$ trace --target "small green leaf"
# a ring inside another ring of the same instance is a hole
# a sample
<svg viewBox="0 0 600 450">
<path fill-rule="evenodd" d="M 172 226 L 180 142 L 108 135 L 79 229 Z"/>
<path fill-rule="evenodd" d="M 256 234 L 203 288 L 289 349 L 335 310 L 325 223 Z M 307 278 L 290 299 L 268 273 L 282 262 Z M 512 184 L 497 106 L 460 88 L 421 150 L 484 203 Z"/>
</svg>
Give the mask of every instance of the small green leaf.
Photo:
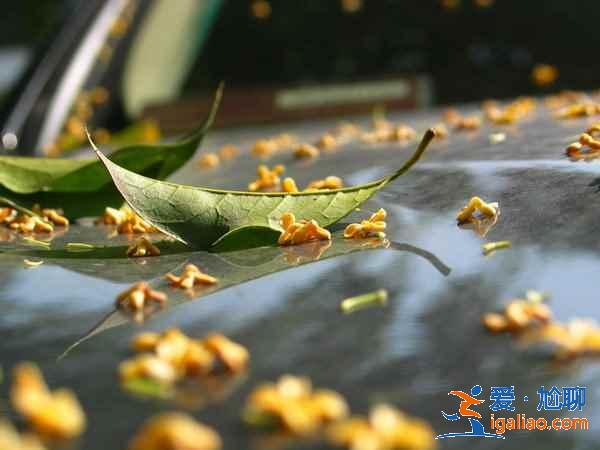
<svg viewBox="0 0 600 450">
<path fill-rule="evenodd" d="M 122 200 L 101 163 L 97 160 L 82 160 L 0 156 L 0 195 L 8 198 L 21 205 L 28 206 L 38 203 L 46 207 L 62 208 L 67 216 L 71 218 L 100 215 L 106 206 L 118 207 Z M 220 101 L 222 90 L 222 85 L 217 92 L 210 112 L 203 125 L 184 138 L 174 143 L 157 145 L 134 145 L 117 150 L 110 155 L 111 161 L 133 172 L 140 173 L 160 179 L 164 179 L 184 164 L 196 151 L 213 120 Z"/>
<path fill-rule="evenodd" d="M 314 219 L 322 226 L 327 227 L 337 222 L 350 213 L 386 185 L 406 172 L 420 157 L 435 135 L 434 130 L 427 130 L 415 153 L 401 168 L 391 175 L 369 183 L 345 188 L 318 192 L 280 193 L 263 193 L 222 190 L 181 185 L 156 180 L 131 172 L 110 160 L 94 147 L 98 156 L 110 174 L 116 186 L 126 201 L 137 214 L 163 232 L 189 245 L 199 248 L 237 249 L 274 243 L 280 231 L 279 220 L 283 213 L 291 212 L 299 219 Z"/>
</svg>

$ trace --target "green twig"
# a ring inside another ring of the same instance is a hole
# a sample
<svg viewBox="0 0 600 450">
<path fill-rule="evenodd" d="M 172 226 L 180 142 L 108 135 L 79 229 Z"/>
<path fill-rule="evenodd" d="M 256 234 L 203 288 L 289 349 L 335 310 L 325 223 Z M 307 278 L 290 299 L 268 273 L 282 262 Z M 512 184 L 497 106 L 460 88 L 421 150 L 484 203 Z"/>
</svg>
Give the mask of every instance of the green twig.
<svg viewBox="0 0 600 450">
<path fill-rule="evenodd" d="M 351 313 L 361 309 L 378 305 L 383 306 L 387 305 L 388 294 L 385 289 L 379 289 L 379 290 L 357 296 L 344 299 L 340 304 L 340 309 L 345 313 Z"/>
</svg>

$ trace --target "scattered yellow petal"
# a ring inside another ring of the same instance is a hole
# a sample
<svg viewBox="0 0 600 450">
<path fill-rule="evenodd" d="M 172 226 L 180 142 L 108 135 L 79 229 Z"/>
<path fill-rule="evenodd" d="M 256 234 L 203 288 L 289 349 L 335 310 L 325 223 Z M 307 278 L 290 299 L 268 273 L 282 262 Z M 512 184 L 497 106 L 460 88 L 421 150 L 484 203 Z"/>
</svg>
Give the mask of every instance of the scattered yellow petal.
<svg viewBox="0 0 600 450">
<path fill-rule="evenodd" d="M 342 396 L 335 391 L 327 390 L 313 390 L 310 380 L 290 375 L 284 375 L 275 383 L 266 383 L 255 388 L 246 401 L 244 417 L 247 424 L 259 426 L 269 424 L 278 425 L 296 435 L 305 435 L 315 431 L 325 424 L 339 420 L 347 416 L 349 410 L 346 402 Z"/>
<path fill-rule="evenodd" d="M 573 103 L 562 108 L 558 110 L 555 114 L 556 117 L 560 119 L 566 119 L 573 118 L 586 117 L 595 115 L 600 114 L 600 104 L 587 100 L 584 101 Z"/>
<path fill-rule="evenodd" d="M 208 375 L 217 368 L 226 369 L 228 373 L 237 374 L 243 372 L 248 365 L 250 354 L 244 347 L 221 334 L 214 333 L 208 335 L 203 339 L 194 339 L 187 336 L 179 329 L 173 328 L 165 331 L 161 334 L 153 333 L 142 333 L 133 339 L 131 345 L 138 355 L 121 363 L 119 367 L 120 381 L 125 384 L 134 380 L 144 379 L 167 385 L 171 385 L 187 377 L 194 377 L 200 375 Z M 220 362 L 221 366 L 217 367 L 216 362 Z"/>
<path fill-rule="evenodd" d="M 198 267 L 192 264 L 187 264 L 179 277 L 169 273 L 166 276 L 167 280 L 171 283 L 172 286 L 184 289 L 189 289 L 197 285 L 212 285 L 218 283 L 218 279 L 202 272 Z"/>
<path fill-rule="evenodd" d="M 515 299 L 508 303 L 502 313 L 489 313 L 484 315 L 482 319 L 483 323 L 490 332 L 505 332 L 520 333 L 528 329 L 547 323 L 551 320 L 552 316 L 551 310 L 544 304 L 538 301 L 537 297 L 530 294 L 530 298 L 526 299 Z"/>
<path fill-rule="evenodd" d="M 252 192 L 258 191 L 271 190 L 278 188 L 280 184 L 280 176 L 285 170 L 285 166 L 281 165 L 277 165 L 270 169 L 265 165 L 259 165 L 257 168 L 258 179 L 248 184 L 248 190 Z"/>
<path fill-rule="evenodd" d="M 283 192 L 285 192 L 294 193 L 299 192 L 298 188 L 294 179 L 290 177 L 288 177 L 283 180 L 282 184 L 282 188 Z"/>
<path fill-rule="evenodd" d="M 314 180 L 309 183 L 305 191 L 318 190 L 339 189 L 344 186 L 343 180 L 339 177 L 335 176 L 328 176 L 323 179 Z"/>
<path fill-rule="evenodd" d="M 117 232 L 121 234 L 148 233 L 153 233 L 159 231 L 154 227 L 146 222 L 133 211 L 129 206 L 125 205 L 118 210 L 113 208 L 107 207 L 103 216 L 97 219 L 95 223 L 98 223 L 117 226 Z"/>
<path fill-rule="evenodd" d="M 167 412 L 153 417 L 144 423 L 131 441 L 128 448 L 130 450 L 216 450 L 220 449 L 222 444 L 218 433 L 211 428 L 197 421 L 192 417 L 186 414 L 173 412 Z"/>
<path fill-rule="evenodd" d="M 250 10 L 251 16 L 257 19 L 262 20 L 266 20 L 271 16 L 272 10 L 270 3 L 266 0 L 253 0 L 250 6 Z"/>
<path fill-rule="evenodd" d="M 384 404 L 377 404 L 371 410 L 368 418 L 354 416 L 330 425 L 327 431 L 327 438 L 330 443 L 337 446 L 342 446 L 352 449 L 385 450 L 390 449 L 423 450 L 430 450 L 435 448 L 435 435 L 431 427 L 423 420 L 408 416 L 392 406 Z"/>
<path fill-rule="evenodd" d="M 559 74 L 558 70 L 555 66 L 547 64 L 537 64 L 532 68 L 531 78 L 533 83 L 538 86 L 543 87 L 551 85 L 555 83 L 558 78 Z"/>
<path fill-rule="evenodd" d="M 233 159 L 238 156 L 240 152 L 239 152 L 238 148 L 232 145 L 225 145 L 219 149 L 218 154 L 221 159 L 225 160 L 229 160 Z"/>
<path fill-rule="evenodd" d="M 213 168 L 219 165 L 220 164 L 220 160 L 219 156 L 215 153 L 205 153 L 199 158 L 198 163 L 201 167 L 206 168 Z"/>
<path fill-rule="evenodd" d="M 76 397 L 70 390 L 62 389 L 51 392 L 48 388 L 38 367 L 31 363 L 22 363 L 14 368 L 14 381 L 11 391 L 11 399 L 14 407 L 31 425 L 38 433 L 52 438 L 63 439 L 72 438 L 79 435 L 84 431 L 86 423 L 85 415 Z"/>
<path fill-rule="evenodd" d="M 166 302 L 167 298 L 166 294 L 151 289 L 149 285 L 145 282 L 138 282 L 133 285 L 122 293 L 118 295 L 116 302 L 116 307 L 128 308 L 134 311 L 142 311 L 149 301 L 157 303 L 162 307 Z"/>
<path fill-rule="evenodd" d="M 10 423 L 4 420 L 0 419 L 0 449 L 7 450 L 46 450 L 46 448 L 36 436 L 28 433 L 20 434 L 18 432 Z"/>
<path fill-rule="evenodd" d="M 319 156 L 320 152 L 318 148 L 309 144 L 305 143 L 299 145 L 294 152 L 294 156 L 298 158 L 315 158 Z"/>
<path fill-rule="evenodd" d="M 231 372 L 235 373 L 243 371 L 247 366 L 250 356 L 247 350 L 242 345 L 238 344 L 221 334 L 214 333 L 205 337 L 203 344 L 206 348 L 220 359 Z"/>
</svg>

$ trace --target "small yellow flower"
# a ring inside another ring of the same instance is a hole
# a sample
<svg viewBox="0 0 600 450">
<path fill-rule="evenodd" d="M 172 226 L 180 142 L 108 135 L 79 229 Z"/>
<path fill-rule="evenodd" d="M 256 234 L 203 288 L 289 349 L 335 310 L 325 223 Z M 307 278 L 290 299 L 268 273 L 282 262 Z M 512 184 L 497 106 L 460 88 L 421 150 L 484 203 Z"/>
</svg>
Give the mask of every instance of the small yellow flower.
<svg viewBox="0 0 600 450">
<path fill-rule="evenodd" d="M 294 193 L 299 192 L 298 188 L 294 179 L 290 177 L 288 177 L 283 180 L 282 184 L 282 188 L 283 192 L 285 192 Z"/>
<path fill-rule="evenodd" d="M 32 211 L 39 215 L 46 221 L 58 226 L 65 226 L 65 227 L 69 225 L 69 220 L 63 215 L 63 211 L 58 209 L 41 208 L 38 204 L 33 206 Z"/>
<path fill-rule="evenodd" d="M 95 221 L 98 223 L 108 225 L 117 225 L 117 232 L 121 234 L 132 234 L 153 233 L 158 231 L 155 227 L 146 222 L 133 211 L 129 206 L 126 205 L 119 209 L 109 207 L 105 208 L 105 213 Z"/>
<path fill-rule="evenodd" d="M 210 352 L 217 356 L 232 373 L 237 373 L 243 371 L 247 366 L 249 359 L 249 353 L 247 349 L 223 335 L 216 332 L 205 337 L 202 343 L 206 348 Z"/>
<path fill-rule="evenodd" d="M 220 160 L 219 156 L 215 153 L 206 153 L 202 155 L 201 156 L 198 161 L 198 165 L 202 167 L 203 168 L 212 168 L 216 167 L 220 164 Z"/>
<path fill-rule="evenodd" d="M 129 257 L 137 257 L 160 256 L 160 250 L 154 245 L 145 237 L 141 237 L 133 244 L 127 249 L 126 255 Z"/>
<path fill-rule="evenodd" d="M 551 311 L 547 305 L 536 300 L 538 297 L 530 294 L 528 299 L 516 299 L 507 304 L 503 313 L 489 313 L 484 315 L 482 319 L 483 323 L 488 330 L 492 332 L 508 332 L 519 333 L 531 327 L 550 322 L 552 315 Z"/>
<path fill-rule="evenodd" d="M 9 223 L 9 228 L 24 233 L 40 232 L 47 233 L 51 232 L 55 229 L 52 224 L 37 217 L 24 214 L 19 214 L 16 218 Z"/>
<path fill-rule="evenodd" d="M 314 431 L 325 424 L 342 419 L 348 415 L 349 410 L 345 399 L 335 391 L 323 389 L 313 390 L 312 384 L 309 379 L 290 375 L 282 375 L 276 383 L 268 383 L 257 386 L 247 399 L 244 415 L 245 421 L 251 425 L 259 425 L 272 422 L 284 428 L 295 435 L 305 435 Z"/>
<path fill-rule="evenodd" d="M 225 145 L 219 149 L 218 154 L 219 157 L 224 160 L 229 160 L 233 159 L 238 156 L 240 152 L 238 148 L 232 145 Z"/>
<path fill-rule="evenodd" d="M 423 420 L 411 417 L 389 405 L 383 404 L 377 404 L 371 410 L 367 419 L 358 415 L 335 423 L 328 428 L 327 437 L 331 444 L 352 449 L 364 448 L 373 449 L 395 449 L 428 450 L 435 448 L 435 434 L 429 425 Z"/>
<path fill-rule="evenodd" d="M 472 197 L 464 208 L 458 213 L 457 218 L 458 223 L 462 224 L 467 222 L 471 222 L 477 219 L 477 213 L 478 213 L 487 218 L 496 218 L 499 214 L 499 208 L 498 203 L 487 203 L 479 197 Z"/>
<path fill-rule="evenodd" d="M 282 165 L 277 165 L 270 169 L 265 165 L 260 164 L 257 168 L 258 179 L 252 182 L 248 186 L 248 190 L 252 192 L 278 188 L 277 187 L 280 185 L 280 175 L 285 171 L 285 167 Z"/>
<path fill-rule="evenodd" d="M 11 390 L 11 398 L 14 407 L 31 425 L 39 433 L 50 438 L 67 439 L 80 435 L 85 430 L 86 422 L 85 414 L 74 393 L 66 389 L 59 389 L 53 392 L 49 390 L 38 367 L 32 363 L 22 363 L 14 369 L 14 383 Z"/>
<path fill-rule="evenodd" d="M 197 421 L 192 417 L 186 414 L 173 412 L 167 412 L 153 417 L 144 423 L 129 444 L 128 450 L 219 450 L 222 445 L 220 437 L 216 431 L 209 427 Z"/>
<path fill-rule="evenodd" d="M 368 220 L 364 220 L 360 223 L 352 223 L 347 226 L 344 231 L 344 238 L 361 239 L 373 236 L 384 237 L 385 235 L 386 224 L 385 220 L 387 215 L 386 211 L 382 207 L 378 211 L 371 215 Z"/>
<path fill-rule="evenodd" d="M 167 298 L 166 294 L 151 289 L 149 285 L 145 282 L 138 282 L 117 296 L 116 307 L 125 307 L 135 311 L 141 311 L 149 301 L 155 302 L 162 306 L 166 303 Z"/>
<path fill-rule="evenodd" d="M 331 189 L 338 189 L 342 188 L 344 184 L 342 178 L 335 176 L 329 176 L 323 179 L 314 180 L 309 183 L 306 189 L 306 191 L 326 190 Z"/>
<path fill-rule="evenodd" d="M 315 158 L 319 156 L 320 152 L 318 148 L 312 145 L 305 143 L 299 145 L 294 152 L 294 156 L 297 158 Z"/>
<path fill-rule="evenodd" d="M 192 288 L 196 285 L 212 285 L 218 283 L 218 279 L 202 272 L 198 267 L 192 264 L 185 265 L 185 267 L 181 275 L 177 276 L 170 273 L 166 275 L 167 280 L 171 283 L 172 286 L 184 289 L 188 289 Z"/>
</svg>

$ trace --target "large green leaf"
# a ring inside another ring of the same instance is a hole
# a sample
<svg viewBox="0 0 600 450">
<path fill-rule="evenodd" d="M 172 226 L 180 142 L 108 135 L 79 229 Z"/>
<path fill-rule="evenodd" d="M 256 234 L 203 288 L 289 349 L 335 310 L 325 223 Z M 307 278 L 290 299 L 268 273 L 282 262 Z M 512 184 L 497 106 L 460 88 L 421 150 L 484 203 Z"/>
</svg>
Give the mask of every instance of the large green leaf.
<svg viewBox="0 0 600 450">
<path fill-rule="evenodd" d="M 75 218 L 100 214 L 106 206 L 118 206 L 123 202 L 101 163 L 97 160 L 52 159 L 2 156 L 0 160 L 0 195 L 10 199 L 21 205 L 28 206 L 38 203 L 46 207 L 61 207 L 69 218 Z M 213 120 L 221 98 L 222 88 L 220 87 L 216 95 L 210 112 L 202 125 L 186 137 L 176 142 L 158 145 L 134 145 L 117 150 L 110 155 L 110 159 L 113 163 L 126 168 L 131 171 L 160 179 L 164 179 L 184 164 L 196 151 Z"/>
<path fill-rule="evenodd" d="M 200 248 L 217 247 L 222 250 L 228 250 L 268 245 L 275 242 L 281 230 L 279 223 L 281 215 L 286 212 L 293 212 L 297 219 L 314 219 L 321 225 L 326 227 L 335 223 L 350 213 L 386 185 L 406 172 L 420 157 L 435 135 L 434 130 L 427 130 L 415 153 L 401 168 L 391 175 L 369 183 L 341 189 L 315 192 L 283 193 L 263 193 L 222 190 L 181 185 L 160 181 L 131 172 L 106 157 L 95 147 L 96 153 L 110 174 L 117 188 L 134 211 L 161 231 L 189 245 Z"/>
</svg>

